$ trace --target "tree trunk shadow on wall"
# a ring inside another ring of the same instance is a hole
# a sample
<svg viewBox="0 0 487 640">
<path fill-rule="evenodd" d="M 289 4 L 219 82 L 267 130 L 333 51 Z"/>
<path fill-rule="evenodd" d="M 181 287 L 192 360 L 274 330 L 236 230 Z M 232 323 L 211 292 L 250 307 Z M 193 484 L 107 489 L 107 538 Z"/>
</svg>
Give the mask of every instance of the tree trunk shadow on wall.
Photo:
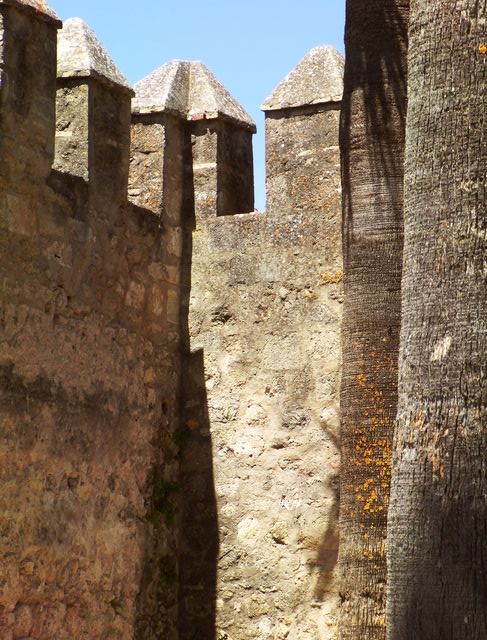
<svg viewBox="0 0 487 640">
<path fill-rule="evenodd" d="M 218 520 L 212 458 L 212 443 L 205 380 L 203 349 L 191 350 L 189 319 L 189 305 L 191 289 L 192 255 L 192 232 L 195 227 L 194 204 L 193 200 L 185 203 L 185 211 L 189 212 L 184 221 L 181 284 L 181 343 L 182 361 L 180 403 L 180 483 L 179 554 L 179 640 L 214 640 L 216 635 L 216 593 L 217 561 L 219 549 Z M 188 187 L 192 187 L 193 179 L 188 170 L 186 181 Z M 193 194 L 193 188 L 187 188 L 186 193 Z"/>
<path fill-rule="evenodd" d="M 336 568 L 338 557 L 339 533 L 338 521 L 339 513 L 339 471 L 330 476 L 325 485 L 327 492 L 331 494 L 331 506 L 328 513 L 327 526 L 323 534 L 314 559 L 310 563 L 310 567 L 316 570 L 318 575 L 313 594 L 315 601 L 320 602 L 324 602 L 331 593 L 336 591 Z M 330 440 L 337 449 L 340 450 L 340 441 L 338 436 L 331 429 L 327 430 L 327 434 Z"/>
</svg>

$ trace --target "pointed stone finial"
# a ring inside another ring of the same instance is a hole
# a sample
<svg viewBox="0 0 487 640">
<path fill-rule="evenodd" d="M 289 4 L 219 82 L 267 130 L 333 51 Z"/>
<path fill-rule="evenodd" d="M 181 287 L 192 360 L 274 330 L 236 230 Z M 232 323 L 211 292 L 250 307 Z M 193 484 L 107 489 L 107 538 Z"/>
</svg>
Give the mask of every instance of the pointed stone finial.
<svg viewBox="0 0 487 640">
<path fill-rule="evenodd" d="M 80 18 L 71 18 L 65 22 L 62 29 L 59 33 L 58 44 L 58 78 L 69 77 L 92 77 L 109 84 L 117 86 L 132 92 L 132 87 L 119 70 L 98 39 L 93 31 Z"/>
<path fill-rule="evenodd" d="M 0 4 L 13 6 L 31 12 L 35 12 L 36 16 L 42 20 L 56 24 L 59 28 L 62 24 L 62 23 L 58 16 L 48 4 L 43 0 L 0 0 Z"/>
<path fill-rule="evenodd" d="M 339 164 L 338 131 L 343 85 L 343 59 L 337 50 L 330 46 L 322 46 L 312 49 L 282 81 L 262 106 L 266 117 L 266 187 L 268 212 L 305 211 L 319 215 L 335 215 L 339 200 Z"/>
<path fill-rule="evenodd" d="M 172 60 L 152 72 L 134 85 L 135 97 L 133 103 L 134 112 L 145 113 L 156 113 L 163 112 L 186 118 L 189 86 L 189 62 L 181 60 Z"/>
<path fill-rule="evenodd" d="M 329 45 L 314 47 L 283 80 L 261 106 L 263 111 L 269 111 L 341 101 L 343 90 L 343 76 L 344 62 L 343 58 L 335 48 Z"/>
<path fill-rule="evenodd" d="M 255 131 L 255 125 L 251 118 L 241 106 L 231 95 L 210 70 L 201 61 L 195 61 L 190 64 L 190 76 L 187 120 L 198 119 L 202 115 L 207 119 L 219 117 L 233 121 Z"/>
<path fill-rule="evenodd" d="M 201 61 L 190 61 L 174 60 L 164 65 L 137 83 L 134 88 L 136 94 L 133 106 L 135 113 L 147 113 L 164 112 L 171 113 L 187 120 L 212 119 L 222 119 L 232 121 L 250 130 L 255 132 L 255 125 L 251 118 L 208 68 Z"/>
</svg>

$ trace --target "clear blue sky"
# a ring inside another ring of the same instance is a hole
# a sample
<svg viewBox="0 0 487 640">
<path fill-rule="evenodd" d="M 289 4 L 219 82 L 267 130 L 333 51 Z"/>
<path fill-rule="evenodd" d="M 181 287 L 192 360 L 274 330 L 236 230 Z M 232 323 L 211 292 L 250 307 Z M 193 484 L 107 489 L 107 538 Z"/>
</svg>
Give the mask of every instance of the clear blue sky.
<svg viewBox="0 0 487 640">
<path fill-rule="evenodd" d="M 80 17 L 93 29 L 122 72 L 131 83 L 135 83 L 156 68 L 172 59 L 202 60 L 249 113 L 257 124 L 258 132 L 254 139 L 256 206 L 261 211 L 264 207 L 264 120 L 259 106 L 274 88 L 311 48 L 320 44 L 332 44 L 343 53 L 344 0 L 137 0 L 47 0 L 61 18 Z"/>
</svg>

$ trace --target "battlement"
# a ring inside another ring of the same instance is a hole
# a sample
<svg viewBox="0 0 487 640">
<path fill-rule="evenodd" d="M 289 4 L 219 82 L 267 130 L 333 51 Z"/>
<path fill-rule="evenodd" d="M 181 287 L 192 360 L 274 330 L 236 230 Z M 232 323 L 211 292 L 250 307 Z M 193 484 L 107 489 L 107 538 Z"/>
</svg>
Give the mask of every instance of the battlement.
<svg viewBox="0 0 487 640">
<path fill-rule="evenodd" d="M 173 60 L 131 87 L 90 28 L 76 17 L 62 24 L 43 0 L 0 0 L 0 333 L 0 468 L 6 479 L 0 497 L 4 519 L 5 581 L 0 594 L 0 628 L 8 638 L 97 637 L 109 640 L 214 638 L 219 625 L 222 637 L 303 637 L 332 637 L 334 603 L 333 570 L 337 541 L 334 527 L 339 371 L 339 335 L 342 295 L 338 131 L 343 61 L 330 47 L 314 48 L 263 103 L 266 119 L 267 213 L 254 212 L 252 138 L 257 128 L 249 116 L 202 62 Z"/>
<path fill-rule="evenodd" d="M 3 108 L 2 139 L 7 161 L 2 169 L 10 175 L 48 177 L 51 168 L 81 178 L 90 184 L 91 197 L 122 203 L 127 199 L 160 215 L 165 211 L 175 221 L 183 215 L 182 207 L 193 209 L 196 223 L 208 217 L 254 211 L 252 137 L 256 130 L 254 122 L 203 63 L 174 60 L 157 69 L 132 88 L 89 27 L 79 19 L 70 19 L 63 25 L 46 3 L 32 0 L 3 0 L 0 5 L 3 16 Z M 316 166 L 316 176 L 310 173 L 312 158 L 330 146 L 326 131 L 334 131 L 333 119 L 339 111 L 342 87 L 343 59 L 332 47 L 317 47 L 311 51 L 283 81 L 262 105 L 266 115 L 266 164 L 267 210 L 321 208 L 319 188 L 321 166 Z M 294 197 L 298 193 L 308 195 L 300 204 Z M 174 193 L 186 192 L 184 205 Z M 15 136 L 17 154 L 8 143 Z M 152 185 L 150 189 L 142 188 L 141 182 Z M 20 50 L 29 54 L 19 59 Z"/>
</svg>

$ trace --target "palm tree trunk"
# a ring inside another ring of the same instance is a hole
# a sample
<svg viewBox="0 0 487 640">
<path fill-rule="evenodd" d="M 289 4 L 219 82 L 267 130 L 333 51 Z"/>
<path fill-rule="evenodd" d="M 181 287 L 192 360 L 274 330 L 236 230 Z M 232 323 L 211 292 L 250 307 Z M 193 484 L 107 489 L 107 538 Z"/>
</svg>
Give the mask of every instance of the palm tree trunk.
<svg viewBox="0 0 487 640">
<path fill-rule="evenodd" d="M 485 101 L 487 86 L 487 59 L 478 47 L 487 39 L 487 0 L 413 0 L 411 8 L 409 69 L 409 98 L 405 170 L 405 236 L 399 376 L 399 400 L 388 540 L 389 591 L 388 604 L 389 636 L 392 640 L 485 640 L 487 636 L 487 385 L 487 226 L 485 177 L 487 173 L 487 115 Z"/>
<path fill-rule="evenodd" d="M 341 138 L 345 274 L 345 298 L 343 328 L 343 366 L 341 396 L 342 434 L 342 453 L 339 564 L 342 602 L 339 630 L 341 640 L 383 640 L 385 636 L 385 592 L 386 568 L 384 547 L 389 489 L 393 423 L 397 406 L 397 364 L 400 317 L 400 288 L 402 257 L 402 211 L 403 157 L 406 99 L 406 64 L 408 0 L 347 0 L 345 85 L 342 105 Z"/>
</svg>

